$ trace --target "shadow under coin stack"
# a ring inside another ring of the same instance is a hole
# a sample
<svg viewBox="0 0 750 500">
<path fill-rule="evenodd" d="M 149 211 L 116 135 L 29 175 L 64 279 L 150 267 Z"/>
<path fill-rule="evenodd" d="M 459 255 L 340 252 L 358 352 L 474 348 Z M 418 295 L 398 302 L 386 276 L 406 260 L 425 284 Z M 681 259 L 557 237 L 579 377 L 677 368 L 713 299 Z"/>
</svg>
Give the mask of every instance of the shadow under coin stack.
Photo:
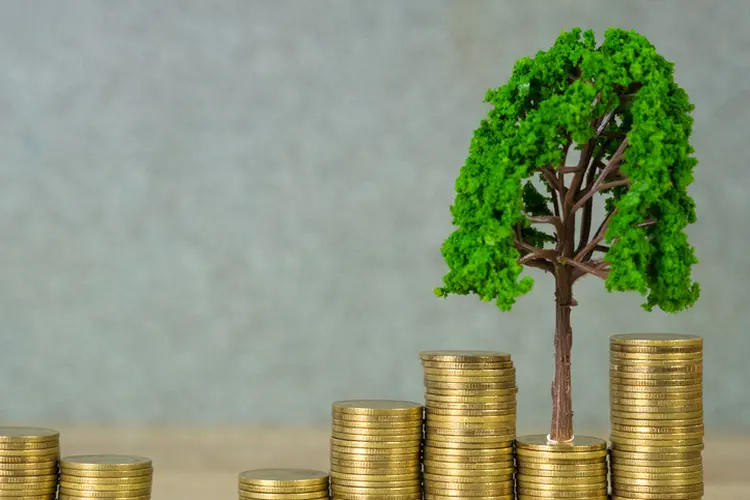
<svg viewBox="0 0 750 500">
<path fill-rule="evenodd" d="M 59 438 L 59 433 L 53 430 L 40 428 L 26 427 L 0 427 L 0 499 L 25 498 L 54 499 L 57 491 L 58 463 L 60 453 Z"/>
<path fill-rule="evenodd" d="M 420 456 L 422 437 L 423 405 L 405 401 L 377 400 L 336 401 L 332 407 L 332 430 L 330 468 L 331 495 L 334 500 L 363 500 L 368 499 L 421 500 L 421 469 Z"/>
<path fill-rule="evenodd" d="M 612 336 L 610 340 L 611 478 L 613 500 L 637 499 L 644 500 L 670 499 L 691 500 L 702 498 L 704 489 L 702 461 L 703 439 L 702 370 L 702 339 L 696 336 L 673 334 L 626 334 Z"/>
<path fill-rule="evenodd" d="M 329 478 L 327 473 L 321 471 L 304 469 L 259 469 L 242 472 L 239 476 L 239 500 L 325 500 L 329 498 Z"/>
<path fill-rule="evenodd" d="M 497 500 L 514 498 L 514 471 L 513 442 L 516 432 L 516 388 L 515 370 L 509 354 L 489 351 L 427 351 L 419 354 L 424 368 L 425 401 L 424 490 L 426 500 L 435 500 L 482 497 Z"/>
<path fill-rule="evenodd" d="M 151 496 L 153 473 L 152 461 L 145 457 L 122 455 L 77 455 L 62 458 L 60 462 L 60 483 L 59 500 L 148 500 Z"/>
<path fill-rule="evenodd" d="M 549 443 L 546 436 L 542 435 L 517 437 L 516 443 L 517 477 L 516 475 L 517 495 L 518 500 L 562 499 L 589 500 L 607 500 L 608 489 L 607 480 L 607 444 L 606 440 L 585 436 L 575 437 L 573 441 L 568 443 Z"/>
</svg>

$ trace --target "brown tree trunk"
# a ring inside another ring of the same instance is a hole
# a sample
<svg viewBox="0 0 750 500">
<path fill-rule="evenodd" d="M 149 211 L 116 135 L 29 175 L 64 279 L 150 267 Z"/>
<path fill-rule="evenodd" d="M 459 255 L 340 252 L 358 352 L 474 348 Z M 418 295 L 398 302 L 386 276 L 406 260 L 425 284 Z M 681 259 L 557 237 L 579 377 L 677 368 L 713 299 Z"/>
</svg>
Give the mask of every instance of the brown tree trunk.
<svg viewBox="0 0 750 500">
<path fill-rule="evenodd" d="M 572 289 L 573 285 L 571 267 L 559 264 L 556 268 L 556 288 L 555 292 L 556 312 L 556 323 L 554 340 L 555 352 L 555 373 L 552 388 L 552 394 L 553 412 L 550 439 L 556 442 L 567 442 L 573 439 L 573 420 L 571 382 L 571 364 L 572 334 L 571 323 Z"/>
</svg>

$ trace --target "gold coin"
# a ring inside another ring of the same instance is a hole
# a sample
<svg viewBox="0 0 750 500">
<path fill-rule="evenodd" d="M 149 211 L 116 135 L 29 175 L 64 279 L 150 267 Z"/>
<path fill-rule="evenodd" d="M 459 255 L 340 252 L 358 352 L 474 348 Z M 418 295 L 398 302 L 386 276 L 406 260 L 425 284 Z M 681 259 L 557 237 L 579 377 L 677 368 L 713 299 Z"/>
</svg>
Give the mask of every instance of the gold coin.
<svg viewBox="0 0 750 500">
<path fill-rule="evenodd" d="M 644 466 L 656 462 L 664 462 L 663 465 L 667 465 L 667 462 L 675 461 L 676 462 L 680 461 L 698 459 L 702 457 L 701 451 L 671 452 L 639 452 L 611 449 L 611 461 L 624 460 L 640 461 Z"/>
<path fill-rule="evenodd" d="M 420 352 L 420 360 L 430 362 L 465 363 L 511 362 L 511 356 L 509 353 L 493 351 L 479 350 L 433 350 L 431 351 L 424 351 Z"/>
<path fill-rule="evenodd" d="M 6 479 L 15 478 L 24 478 L 34 479 L 47 476 L 52 476 L 57 477 L 58 473 L 57 467 L 49 468 L 18 469 L 4 470 L 0 469 L 0 483 L 5 481 Z"/>
<path fill-rule="evenodd" d="M 702 392 L 702 383 L 685 385 L 663 385 L 649 386 L 641 385 L 637 386 L 631 385 L 623 385 L 614 383 L 610 385 L 610 393 L 616 392 L 635 393 L 641 395 L 644 397 L 659 397 L 660 395 L 681 394 L 688 392 Z"/>
<path fill-rule="evenodd" d="M 383 461 L 374 462 L 370 460 L 361 460 L 361 455 L 358 460 L 351 460 L 332 457 L 329 460 L 331 466 L 336 466 L 345 467 L 350 469 L 361 470 L 377 468 L 383 468 L 391 470 L 408 469 L 419 465 L 419 458 L 412 458 L 404 460 L 392 461 L 387 461 L 384 466 Z"/>
<path fill-rule="evenodd" d="M 116 499 L 124 498 L 146 496 L 151 494 L 151 488 L 146 489 L 125 491 L 121 491 L 83 490 L 73 490 L 61 487 L 60 487 L 59 492 L 60 496 L 66 496 L 70 497 L 72 496 L 88 498 L 118 498 Z"/>
<path fill-rule="evenodd" d="M 151 459 L 145 457 L 125 455 L 111 455 L 102 454 L 98 455 L 79 455 L 63 457 L 60 462 L 60 466 L 61 470 L 67 469 L 86 470 L 135 470 L 147 468 L 152 468 L 152 463 Z"/>
<path fill-rule="evenodd" d="M 642 486 L 627 484 L 619 484 L 613 484 L 613 488 L 620 494 L 626 493 L 652 493 L 667 492 L 671 494 L 680 493 L 684 493 L 703 492 L 703 483 L 676 485 L 664 485 Z"/>
<path fill-rule="evenodd" d="M 356 429 L 358 432 L 363 429 L 373 432 L 383 430 L 391 430 L 401 432 L 406 432 L 410 430 L 422 429 L 422 418 L 407 420 L 376 421 L 364 420 L 352 420 L 342 419 L 336 416 L 332 418 L 332 425 Z"/>
<path fill-rule="evenodd" d="M 598 459 L 594 462 L 578 463 L 558 463 L 536 462 L 532 462 L 522 459 L 517 463 L 519 470 L 524 469 L 527 474 L 534 475 L 596 475 L 607 468 L 606 460 Z"/>
<path fill-rule="evenodd" d="M 355 400 L 337 401 L 332 404 L 333 411 L 340 414 L 369 415 L 389 415 L 387 416 L 398 415 L 421 416 L 423 408 L 422 404 L 409 401 L 369 399 L 363 400 Z"/>
<path fill-rule="evenodd" d="M 331 427 L 333 433 L 351 434 L 361 436 L 393 436 L 399 439 L 411 439 L 415 436 L 421 436 L 422 432 L 422 427 L 404 428 L 386 428 L 356 427 L 336 425 L 334 423 Z"/>
<path fill-rule="evenodd" d="M 339 439 L 333 436 L 330 440 L 332 446 L 343 448 L 375 448 L 402 449 L 404 453 L 406 453 L 415 447 L 419 448 L 419 443 L 415 443 L 408 441 L 380 441 L 348 440 Z"/>
<path fill-rule="evenodd" d="M 630 451 L 642 453 L 677 453 L 698 452 L 703 450 L 704 446 L 703 442 L 686 444 L 680 444 L 676 440 L 669 445 L 665 445 L 666 441 L 656 441 L 649 444 L 642 443 L 643 441 L 635 443 L 631 442 L 614 441 L 611 445 L 611 450 L 624 451 Z"/>
<path fill-rule="evenodd" d="M 428 425 L 439 422 L 462 423 L 499 423 L 512 422 L 516 420 L 516 414 L 496 415 L 473 415 L 451 414 L 436 414 L 431 412 L 426 415 L 425 422 Z"/>
<path fill-rule="evenodd" d="M 492 483 L 457 483 L 435 482 L 432 481 L 425 483 L 424 491 L 443 496 L 472 497 L 483 497 L 487 495 L 492 496 L 503 494 L 507 494 L 513 491 L 514 487 L 512 482 L 508 481 Z"/>
<path fill-rule="evenodd" d="M 507 411 L 509 410 L 516 411 L 517 407 L 517 403 L 515 401 L 506 403 L 490 404 L 482 403 L 458 403 L 435 401 L 427 401 L 426 410 L 428 412 L 436 410 L 449 410 L 455 412 L 484 412 Z"/>
<path fill-rule="evenodd" d="M 418 484 L 411 486 L 398 487 L 366 488 L 362 488 L 332 484 L 330 489 L 334 493 L 334 497 L 337 492 L 360 494 L 371 494 L 380 492 L 392 494 L 404 494 L 417 493 L 421 490 L 421 486 Z"/>
<path fill-rule="evenodd" d="M 102 492 L 111 491 L 116 492 L 145 491 L 150 489 L 152 485 L 151 481 L 135 483 L 115 484 L 84 483 L 70 482 L 61 479 L 59 483 L 61 489 L 71 491 L 104 491 Z"/>
<path fill-rule="evenodd" d="M 498 465 L 498 468 L 512 466 L 513 462 L 512 456 L 507 455 L 501 456 L 446 456 L 442 455 L 424 454 L 424 460 L 434 463 L 440 463 L 446 466 L 459 466 L 464 463 L 467 466 L 479 465 L 492 466 L 489 468 L 493 468 Z"/>
<path fill-rule="evenodd" d="M 114 470 L 110 471 L 106 470 L 90 470 L 68 469 L 61 471 L 61 475 L 71 478 L 89 478 L 93 479 L 104 478 L 133 478 L 149 476 L 153 475 L 153 467 L 148 467 L 148 468 L 133 470 Z"/>
<path fill-rule="evenodd" d="M 585 451 L 555 451 L 555 452 L 531 450 L 517 447 L 516 452 L 517 457 L 533 457 L 541 459 L 556 460 L 563 460 L 576 461 L 590 459 L 602 458 L 607 456 L 607 450 Z"/>
<path fill-rule="evenodd" d="M 590 478 L 592 479 L 604 477 L 606 479 L 608 470 L 605 465 L 597 469 L 581 470 L 544 470 L 521 467 L 517 468 L 516 472 L 518 476 L 524 475 L 522 476 L 529 478 L 534 477 L 540 480 L 547 478 L 557 478 L 580 479 L 582 480 Z"/>
<path fill-rule="evenodd" d="M 19 460 L 16 462 L 3 462 L 0 459 L 0 470 L 7 471 L 22 471 L 34 469 L 40 469 L 57 468 L 58 464 L 57 459 L 40 461 L 35 459 L 30 461 L 26 460 Z"/>
<path fill-rule="evenodd" d="M 616 384 L 635 385 L 651 385 L 655 384 L 674 385 L 697 384 L 702 383 L 703 378 L 701 373 L 639 373 L 619 371 L 610 369 L 610 382 Z"/>
<path fill-rule="evenodd" d="M 631 441 L 640 440 L 650 442 L 655 442 L 679 440 L 683 440 L 693 442 L 702 442 L 704 434 L 702 430 L 691 433 L 682 433 L 676 432 L 671 434 L 663 433 L 650 433 L 638 432 L 630 433 L 612 429 L 610 436 L 610 440 L 615 441 L 623 441 L 627 442 Z"/>
<path fill-rule="evenodd" d="M 502 376 L 510 374 L 515 375 L 515 368 L 509 363 L 507 367 L 499 368 L 475 369 L 456 369 L 437 367 L 424 367 L 424 376 L 448 376 L 471 377 L 483 377 Z"/>
<path fill-rule="evenodd" d="M 702 360 L 703 356 L 702 349 L 689 351 L 665 352 L 648 352 L 613 350 L 609 351 L 610 362 L 649 361 L 689 361 Z"/>
<path fill-rule="evenodd" d="M 688 469 L 694 467 L 702 467 L 702 457 L 694 457 L 692 458 L 673 458 L 669 460 L 650 460 L 636 459 L 614 458 L 610 458 L 610 467 L 611 471 L 616 471 L 623 470 L 624 468 L 641 470 L 643 469 L 647 470 L 664 468 L 665 469 Z"/>
<path fill-rule="evenodd" d="M 535 488 L 539 486 L 543 489 L 592 489 L 598 487 L 606 487 L 608 484 L 606 474 L 593 477 L 579 477 L 529 476 L 518 474 L 516 477 L 516 484 L 522 487 Z"/>
<path fill-rule="evenodd" d="M 513 468 L 514 465 L 512 460 L 506 460 L 490 462 L 450 462 L 425 458 L 423 464 L 426 466 L 438 468 L 451 468 L 469 470 L 489 470 Z"/>
<path fill-rule="evenodd" d="M 462 382 L 438 382 L 425 380 L 424 383 L 425 387 L 429 390 L 458 391 L 478 391 L 485 392 L 488 390 L 507 390 L 515 387 L 515 381 L 501 382 L 488 382 L 484 383 Z"/>
<path fill-rule="evenodd" d="M 422 361 L 423 370 L 445 370 L 458 372 L 469 371 L 483 371 L 488 370 L 493 371 L 504 370 L 514 368 L 514 364 L 512 361 L 490 362 L 464 363 L 442 362 Z"/>
<path fill-rule="evenodd" d="M 85 485 L 89 484 L 96 485 L 121 485 L 124 487 L 129 487 L 133 484 L 150 484 L 152 481 L 152 475 L 144 476 L 118 477 L 85 477 L 62 475 L 59 480 L 68 484 L 76 484 Z"/>
<path fill-rule="evenodd" d="M 463 388 L 487 387 L 488 388 L 511 388 L 516 386 L 515 377 L 508 377 L 503 379 L 499 378 L 485 378 L 481 379 L 477 377 L 468 378 L 448 377 L 444 377 L 432 376 L 423 378 L 424 386 L 429 388 L 433 387 L 442 388 L 448 387 Z"/>
<path fill-rule="evenodd" d="M 588 436 L 575 436 L 573 442 L 563 443 L 550 443 L 545 435 L 527 435 L 516 438 L 516 445 L 517 449 L 529 450 L 541 452 L 556 453 L 562 452 L 564 453 L 595 452 L 607 449 L 607 445 L 606 440 Z"/>
<path fill-rule="evenodd" d="M 376 415 L 375 416 L 340 414 L 332 414 L 332 421 L 342 422 L 346 425 L 357 426 L 363 425 L 364 426 L 369 425 L 373 427 L 397 427 L 395 426 L 405 427 L 416 426 L 422 423 L 422 415 L 412 416 L 407 419 L 402 416 Z"/>
<path fill-rule="evenodd" d="M 524 487 L 518 486 L 516 490 L 519 499 L 524 498 L 532 497 L 536 499 L 541 499 L 546 498 L 553 499 L 572 498 L 577 499 L 590 498 L 594 497 L 597 498 L 601 497 L 606 498 L 607 492 L 607 487 L 601 487 L 581 490 L 543 489 Z"/>
<path fill-rule="evenodd" d="M 51 429 L 34 427 L 16 426 L 0 426 L 0 443 L 28 443 L 32 442 L 37 443 L 59 442 L 59 432 Z"/>
<path fill-rule="evenodd" d="M 513 457 L 513 450 L 506 448 L 499 448 L 495 447 L 475 449 L 459 449 L 440 447 L 429 445 L 424 446 L 424 456 L 444 459 L 454 458 L 460 461 L 466 459 L 467 461 L 473 458 L 504 459 L 507 457 Z"/>
<path fill-rule="evenodd" d="M 641 475 L 645 476 L 651 474 L 657 475 L 664 474 L 686 475 L 703 473 L 703 469 L 702 460 L 698 459 L 695 464 L 689 465 L 676 466 L 668 465 L 657 465 L 653 466 L 641 465 L 625 465 L 618 462 L 612 464 L 612 470 L 619 474 L 636 475 Z"/>
<path fill-rule="evenodd" d="M 0 483 L 0 490 L 10 491 L 11 490 L 21 490 L 34 489 L 49 488 L 57 485 L 57 478 L 53 476 L 33 480 L 17 481 L 8 482 L 6 481 Z"/>
<path fill-rule="evenodd" d="M 615 345 L 624 346 L 668 348 L 702 348 L 703 344 L 703 339 L 699 336 L 685 334 L 671 333 L 628 333 L 626 334 L 618 334 L 610 336 L 610 344 Z"/>
<path fill-rule="evenodd" d="M 702 375 L 703 370 L 701 365 L 679 365 L 642 366 L 610 365 L 610 373 L 614 373 L 621 378 L 643 378 L 647 379 L 666 378 L 671 378 L 670 375 L 675 378 L 695 378 Z"/>
<path fill-rule="evenodd" d="M 512 492 L 507 494 L 501 495 L 483 495 L 481 500 L 515 500 L 515 496 Z M 456 500 L 457 497 L 453 496 L 446 496 L 436 495 L 425 491 L 424 500 Z M 350 498 L 345 500 L 351 500 Z M 379 500 L 384 500 L 382 499 L 376 499 Z"/>
<path fill-rule="evenodd" d="M 644 406 L 649 407 L 668 407 L 691 406 L 702 406 L 702 398 L 665 399 L 661 399 L 620 397 L 610 395 L 610 404 L 627 407 L 640 407 Z"/>
<path fill-rule="evenodd" d="M 425 491 L 442 497 L 446 496 L 454 498 L 480 498 L 484 499 L 488 497 L 493 497 L 501 495 L 508 495 L 513 492 L 513 488 L 508 486 L 495 488 L 484 490 L 471 490 L 443 489 L 433 488 L 425 484 Z"/>
<path fill-rule="evenodd" d="M 480 433 L 471 433 L 470 431 L 449 433 L 445 432 L 433 432 L 427 434 L 427 440 L 431 443 L 469 443 L 484 444 L 490 447 L 501 448 L 512 446 L 514 433 L 508 432 L 494 434 L 484 435 Z"/>
<path fill-rule="evenodd" d="M 328 484 L 328 473 L 322 471 L 311 469 L 254 469 L 241 472 L 238 477 L 240 484 L 256 486 L 267 486 L 284 487 L 291 486 L 298 487 L 302 486 L 319 487 L 324 486 Z"/>
<path fill-rule="evenodd" d="M 321 486 L 285 486 L 281 487 L 273 486 L 261 486 L 239 483 L 238 487 L 240 492 L 253 493 L 297 494 L 306 493 L 314 493 L 327 494 L 329 490 L 329 485 Z"/>
<path fill-rule="evenodd" d="M 59 449 L 60 446 L 58 441 L 38 442 L 22 442 L 14 441 L 4 442 L 0 441 L 0 450 L 10 451 L 13 450 L 50 450 Z"/>
<path fill-rule="evenodd" d="M 421 491 L 418 493 L 403 494 L 393 495 L 389 493 L 385 495 L 379 494 L 355 494 L 344 492 L 336 492 L 330 498 L 334 500 L 422 500 L 422 495 Z"/>
<path fill-rule="evenodd" d="M 360 481 L 381 482 L 404 481 L 410 481 L 419 478 L 420 473 L 417 471 L 410 471 L 407 473 L 373 474 L 331 472 L 330 477 L 337 480 Z"/>
<path fill-rule="evenodd" d="M 703 411 L 681 412 L 654 412 L 638 411 L 640 412 L 629 411 L 625 412 L 612 410 L 610 414 L 612 418 L 620 418 L 636 420 L 685 420 L 702 418 L 703 414 Z"/>
<path fill-rule="evenodd" d="M 606 462 L 606 454 L 602 455 L 586 456 L 581 456 L 577 453 L 570 456 L 562 456 L 558 453 L 534 456 L 528 455 L 518 454 L 518 450 L 516 450 L 516 459 L 518 466 L 531 467 L 535 464 L 541 464 L 558 465 L 566 467 L 571 467 L 575 465 L 599 465 Z M 588 454 L 592 452 L 584 452 Z"/>
<path fill-rule="evenodd" d="M 687 474 L 683 473 L 657 474 L 652 473 L 632 472 L 618 470 L 615 474 L 617 482 L 625 483 L 651 485 L 659 485 L 661 481 L 682 481 L 686 484 L 694 484 L 703 480 L 703 470 Z"/>
<path fill-rule="evenodd" d="M 643 494 L 628 492 L 623 496 L 618 495 L 614 492 L 608 500 L 700 500 L 704 497 L 702 493 L 677 493 L 673 494 L 663 493 L 654 493 L 656 494 L 649 493 Z"/>
<path fill-rule="evenodd" d="M 451 477 L 455 476 L 476 477 L 498 477 L 505 476 L 512 477 L 514 468 L 509 467 L 497 469 L 471 469 L 447 467 L 440 467 L 429 465 L 425 465 L 424 473 L 439 476 Z"/>
<path fill-rule="evenodd" d="M 671 406 L 659 406 L 655 407 L 649 406 L 631 406 L 617 405 L 611 404 L 611 412 L 627 413 L 630 412 L 644 414 L 650 414 L 654 413 L 668 415 L 664 418 L 669 418 L 668 414 L 681 414 L 695 412 L 702 412 L 702 405 L 697 404 L 695 405 Z"/>
<path fill-rule="evenodd" d="M 695 417 L 685 419 L 673 418 L 666 420 L 659 420 L 624 417 L 626 418 L 610 416 L 610 421 L 612 425 L 618 425 L 632 427 L 665 427 L 669 426 L 680 427 L 688 427 L 698 425 L 703 425 L 702 414 Z"/>
<path fill-rule="evenodd" d="M 512 448 L 512 446 L 502 443 L 473 442 L 462 439 L 455 439 L 440 441 L 442 440 L 434 439 L 430 436 L 427 436 L 424 441 L 424 445 L 438 448 L 471 450 L 488 449 L 492 448 L 497 449 L 503 449 Z"/>
<path fill-rule="evenodd" d="M 464 388 L 454 389 L 440 389 L 427 387 L 424 396 L 426 401 L 460 402 L 471 403 L 483 403 L 481 402 L 495 403 L 514 402 L 518 391 L 518 387 L 513 387 L 500 389 L 470 390 Z"/>
<path fill-rule="evenodd" d="M 239 497 L 242 498 L 258 500 L 314 500 L 325 499 L 328 495 L 328 491 L 322 490 L 322 491 L 306 493 L 265 493 L 253 491 L 242 490 L 238 490 Z"/>
<path fill-rule="evenodd" d="M 500 476 L 447 476 L 429 473 L 423 475 L 425 482 L 439 483 L 454 484 L 459 485 L 465 483 L 473 484 L 492 483 L 499 483 L 501 484 L 512 481 L 513 471 L 511 468 L 510 471 Z"/>
<path fill-rule="evenodd" d="M 414 456 L 418 456 L 421 450 L 420 446 L 385 448 L 381 448 L 358 446 L 349 446 L 337 444 L 331 444 L 331 456 L 338 456 L 339 453 L 341 456 L 354 455 L 365 456 L 390 456 L 397 457 L 401 461 L 403 457 Z M 353 443 L 351 442 L 343 441 L 346 443 Z M 368 457 L 367 460 L 371 459 Z"/>
<path fill-rule="evenodd" d="M 421 486 L 421 478 L 418 476 L 408 480 L 392 481 L 379 481 L 357 480 L 331 479 L 332 486 L 337 487 L 347 487 L 378 490 L 389 488 L 403 488 Z M 366 478 L 367 476 L 362 476 Z"/>
<path fill-rule="evenodd" d="M 371 434 L 346 434 L 339 432 L 333 432 L 331 436 L 337 439 L 344 440 L 351 442 L 394 442 L 399 441 L 406 445 L 417 444 L 421 441 L 422 436 L 421 432 L 418 434 L 414 434 L 410 436 L 385 435 Z"/>
<path fill-rule="evenodd" d="M 46 460 L 50 460 L 50 457 L 54 457 L 58 456 L 60 452 L 59 447 L 52 447 L 50 448 L 22 449 L 0 449 L 0 456 L 5 457 L 47 457 Z"/>
<path fill-rule="evenodd" d="M 702 389 L 679 392 L 660 393 L 656 392 L 645 392 L 634 390 L 616 390 L 610 389 L 610 397 L 628 399 L 658 401 L 674 401 L 700 399 L 703 397 L 703 393 Z"/>
<path fill-rule="evenodd" d="M 481 417 L 504 416 L 516 415 L 516 407 L 506 408 L 507 409 L 489 410 L 484 409 L 480 410 L 462 410 L 439 408 L 426 408 L 426 415 L 428 419 L 434 416 L 461 417 Z"/>
<path fill-rule="evenodd" d="M 689 370 L 701 369 L 703 365 L 702 357 L 696 357 L 689 359 L 644 359 L 622 358 L 610 357 L 610 367 L 628 370 L 633 370 L 644 369 L 646 370 L 664 368 L 671 369 L 678 369 L 683 368 Z"/>
</svg>

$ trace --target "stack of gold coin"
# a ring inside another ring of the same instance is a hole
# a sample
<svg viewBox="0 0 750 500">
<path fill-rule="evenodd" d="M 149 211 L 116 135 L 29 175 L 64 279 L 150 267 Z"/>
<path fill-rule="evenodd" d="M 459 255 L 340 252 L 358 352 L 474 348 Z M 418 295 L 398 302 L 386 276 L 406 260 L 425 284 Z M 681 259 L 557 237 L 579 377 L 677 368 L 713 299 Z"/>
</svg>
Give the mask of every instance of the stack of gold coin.
<svg viewBox="0 0 750 500">
<path fill-rule="evenodd" d="M 421 404 L 405 401 L 377 400 L 353 400 L 334 403 L 332 409 L 332 428 L 330 468 L 331 495 L 334 500 L 362 500 L 367 498 L 378 499 L 387 497 L 391 500 L 421 500 L 421 470 L 420 455 L 422 436 L 423 408 Z"/>
<path fill-rule="evenodd" d="M 424 368 L 425 398 L 424 491 L 426 500 L 439 500 L 460 497 L 490 497 L 494 500 L 512 499 L 514 494 L 513 477 L 514 472 L 513 443 L 516 431 L 516 393 L 515 369 L 509 354 L 489 351 L 427 351 L 419 354 Z"/>
<path fill-rule="evenodd" d="M 0 498 L 54 498 L 57 491 L 58 463 L 60 451 L 59 442 L 59 432 L 50 429 L 27 427 L 0 427 Z"/>
<path fill-rule="evenodd" d="M 624 334 L 610 337 L 611 474 L 613 500 L 678 498 L 682 500 L 700 499 L 703 495 L 703 474 L 702 461 L 703 439 L 702 368 L 702 339 L 696 336 L 676 334 Z"/>
<path fill-rule="evenodd" d="M 606 440 L 585 436 L 577 436 L 569 443 L 551 443 L 545 435 L 518 437 L 516 441 L 516 451 L 517 473 L 516 480 L 518 500 L 564 499 L 587 500 L 607 500 L 608 489 L 607 480 L 607 444 Z"/>
<path fill-rule="evenodd" d="M 152 461 L 145 457 L 122 455 L 77 455 L 62 458 L 60 462 L 60 483 L 59 500 L 114 500 L 148 500 L 151 496 L 153 473 Z"/>
<path fill-rule="evenodd" d="M 329 496 L 329 478 L 327 473 L 321 471 L 304 469 L 259 469 L 242 472 L 239 476 L 239 500 L 327 500 Z"/>
</svg>

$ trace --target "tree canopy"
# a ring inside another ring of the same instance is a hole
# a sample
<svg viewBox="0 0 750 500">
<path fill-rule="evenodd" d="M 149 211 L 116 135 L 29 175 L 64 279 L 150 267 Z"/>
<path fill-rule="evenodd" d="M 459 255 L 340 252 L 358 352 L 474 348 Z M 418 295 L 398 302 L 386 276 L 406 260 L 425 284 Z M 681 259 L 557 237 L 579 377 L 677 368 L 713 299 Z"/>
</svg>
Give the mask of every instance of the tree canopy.
<svg viewBox="0 0 750 500">
<path fill-rule="evenodd" d="M 695 205 L 688 192 L 696 162 L 689 140 L 692 129 L 691 104 L 685 91 L 674 82 L 673 64 L 661 56 L 647 39 L 633 31 L 608 29 L 601 45 L 597 46 L 593 32 L 576 28 L 559 36 L 551 49 L 517 61 L 507 84 L 487 92 L 485 101 L 493 106 L 471 139 L 469 154 L 456 182 L 456 197 L 451 209 L 455 230 L 444 243 L 441 252 L 450 269 L 436 295 L 475 294 L 485 301 L 495 301 L 500 310 L 510 310 L 517 299 L 532 290 L 533 278 L 521 275 L 525 264 L 555 272 L 556 266 L 574 265 L 579 277 L 590 273 L 605 279 L 607 291 L 636 291 L 645 297 L 644 308 L 676 312 L 693 305 L 699 296 L 699 285 L 692 280 L 691 267 L 697 260 L 684 229 L 696 220 Z M 593 195 L 602 195 L 604 222 L 590 240 Z M 561 227 L 574 228 L 579 215 L 579 245 L 573 249 L 563 249 Z M 565 166 L 570 147 L 581 151 L 578 167 Z M 532 226 L 537 222 L 554 224 L 555 237 Z M 548 188 L 540 192 L 531 181 L 536 175 Z M 595 250 L 604 254 L 599 262 L 592 258 Z M 573 175 L 573 181 L 566 187 L 564 177 Z M 560 197 L 569 201 L 567 212 Z"/>
</svg>

